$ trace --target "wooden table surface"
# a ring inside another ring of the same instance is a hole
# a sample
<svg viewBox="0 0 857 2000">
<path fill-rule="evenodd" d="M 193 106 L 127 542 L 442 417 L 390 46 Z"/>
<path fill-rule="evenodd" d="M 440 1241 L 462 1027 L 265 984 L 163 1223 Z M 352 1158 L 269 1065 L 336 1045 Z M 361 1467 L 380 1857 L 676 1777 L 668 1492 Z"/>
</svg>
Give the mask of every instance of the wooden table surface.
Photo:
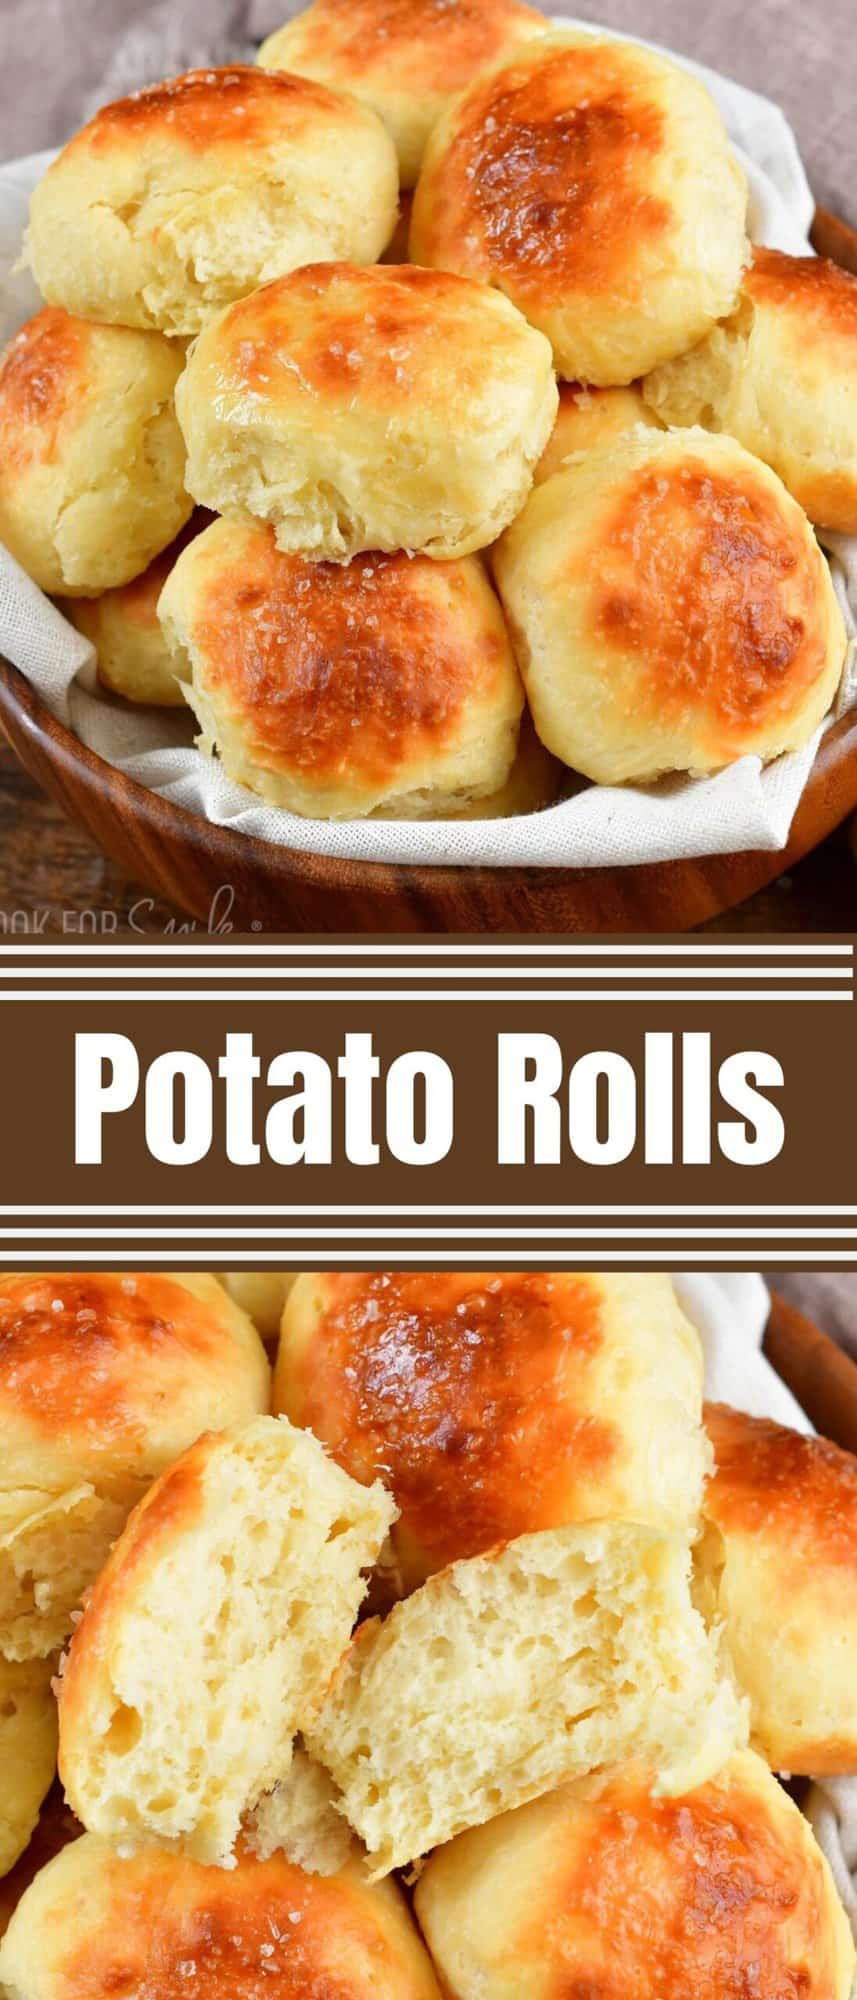
<svg viewBox="0 0 857 2000">
<path fill-rule="evenodd" d="M 195 927 L 184 914 L 151 897 L 143 887 L 128 880 L 24 773 L 4 741 L 0 743 L 0 936 L 14 934 L 106 938 L 141 934 L 158 935 Z M 704 930 L 761 933 L 857 930 L 857 866 L 843 831 L 824 843 L 792 872 L 739 908 L 716 919 Z"/>
</svg>

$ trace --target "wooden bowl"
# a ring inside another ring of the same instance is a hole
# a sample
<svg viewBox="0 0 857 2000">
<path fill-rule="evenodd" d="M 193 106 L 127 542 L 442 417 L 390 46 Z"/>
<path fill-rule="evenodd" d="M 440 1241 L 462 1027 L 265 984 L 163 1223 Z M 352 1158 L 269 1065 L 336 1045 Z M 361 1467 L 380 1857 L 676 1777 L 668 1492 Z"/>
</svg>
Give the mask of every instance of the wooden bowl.
<svg viewBox="0 0 857 2000">
<path fill-rule="evenodd" d="M 764 1351 L 768 1360 L 793 1394 L 819 1433 L 857 1455 L 857 1363 L 809 1318 L 774 1292 L 764 1339 Z"/>
<path fill-rule="evenodd" d="M 131 878 L 205 923 L 218 891 L 233 890 L 232 922 L 236 930 L 364 932 L 583 933 L 684 931 L 734 907 L 796 863 L 857 808 L 857 713 L 844 717 L 828 731 L 796 813 L 786 849 L 773 852 L 747 852 L 653 865 L 596 869 L 399 866 L 343 860 L 275 846 L 212 824 L 158 798 L 87 749 L 55 719 L 18 671 L 0 657 L 0 725 L 26 769 Z M 857 232 L 819 209 L 812 236 L 817 249 L 857 273 Z"/>
</svg>

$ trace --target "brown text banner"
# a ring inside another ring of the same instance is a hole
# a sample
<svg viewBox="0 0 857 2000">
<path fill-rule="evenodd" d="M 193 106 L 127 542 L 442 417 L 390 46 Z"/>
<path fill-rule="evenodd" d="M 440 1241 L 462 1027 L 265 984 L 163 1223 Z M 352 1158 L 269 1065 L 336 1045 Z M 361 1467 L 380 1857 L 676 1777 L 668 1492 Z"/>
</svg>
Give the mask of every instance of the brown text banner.
<svg viewBox="0 0 857 2000">
<path fill-rule="evenodd" d="M 717 940 L 400 940 L 392 939 L 202 940 L 148 944 L 7 944 L 0 948 L 0 1060 L 5 1143 L 0 1151 L 0 1258 L 12 1266 L 384 1267 L 636 1267 L 843 1266 L 857 1260 L 857 1201 L 852 1138 L 857 1122 L 853 939 Z"/>
</svg>

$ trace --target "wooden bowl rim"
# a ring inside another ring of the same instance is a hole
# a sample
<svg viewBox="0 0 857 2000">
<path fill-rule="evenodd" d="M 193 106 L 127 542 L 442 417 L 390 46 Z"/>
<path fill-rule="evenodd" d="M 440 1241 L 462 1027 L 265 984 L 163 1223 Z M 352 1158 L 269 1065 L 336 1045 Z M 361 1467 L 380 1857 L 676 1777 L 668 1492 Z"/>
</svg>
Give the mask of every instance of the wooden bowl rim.
<svg viewBox="0 0 857 2000">
<path fill-rule="evenodd" d="M 816 1321 L 777 1292 L 775 1281 L 771 1289 L 770 1310 L 763 1341 L 763 1352 L 777 1375 L 790 1391 L 819 1434 L 857 1455 L 857 1360 L 823 1331 Z M 855 1281 L 855 1309 L 857 1305 L 857 1277 Z"/>
<path fill-rule="evenodd" d="M 39 742 L 47 759 L 61 770 L 68 769 L 101 799 L 108 787 L 137 820 L 157 836 L 172 835 L 178 842 L 222 854 L 225 868 L 232 859 L 269 870 L 280 863 L 285 873 L 311 874 L 317 887 L 340 887 L 343 868 L 373 895 L 398 892 L 403 874 L 416 885 L 424 881 L 428 890 L 465 879 L 476 889 L 494 883 L 498 875 L 535 883 L 545 874 L 561 876 L 565 870 L 520 866 L 498 869 L 482 866 L 371 862 L 280 845 L 204 818 L 150 790 L 87 746 L 55 715 L 19 669 L 0 654 L 0 687 L 5 689 L 27 734 Z"/>
<path fill-rule="evenodd" d="M 307 882 L 320 892 L 341 889 L 346 876 L 352 890 L 380 900 L 400 896 L 403 883 L 418 897 L 452 895 L 464 883 L 471 904 L 505 884 L 511 889 L 559 888 L 563 881 L 641 875 L 655 880 L 685 869 L 728 866 L 737 856 L 719 851 L 706 855 L 581 868 L 573 863 L 495 866 L 456 864 L 373 862 L 277 844 L 203 817 L 151 790 L 91 749 L 55 715 L 19 669 L 0 654 L 0 729 L 7 703 L 23 736 L 34 742 L 49 768 L 91 796 L 99 808 L 107 806 L 156 840 L 172 839 L 178 847 L 216 858 L 225 882 L 235 870 L 285 882 L 291 877 Z M 770 862 L 770 877 L 832 832 L 852 808 L 829 819 L 815 841 L 794 843 L 800 801 L 788 844 L 782 849 L 750 850 L 751 857 Z M 825 743 L 829 752 L 845 739 L 847 761 L 857 769 L 857 711 L 849 711 L 832 724 Z M 823 742 L 808 786 L 825 755 Z"/>
</svg>

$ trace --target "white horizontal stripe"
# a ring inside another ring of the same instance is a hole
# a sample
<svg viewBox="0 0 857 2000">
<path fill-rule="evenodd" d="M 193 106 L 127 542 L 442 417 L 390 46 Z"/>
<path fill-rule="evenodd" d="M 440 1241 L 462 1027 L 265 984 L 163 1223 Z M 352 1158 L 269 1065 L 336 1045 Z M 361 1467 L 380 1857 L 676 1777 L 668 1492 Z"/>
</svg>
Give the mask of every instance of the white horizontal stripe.
<svg viewBox="0 0 857 2000">
<path fill-rule="evenodd" d="M 627 1253 L 603 1250 L 599 1265 L 611 1268 L 617 1264 L 633 1269 L 644 1263 L 685 1271 L 689 1268 L 687 1252 L 670 1252 L 663 1248 L 650 1251 L 636 1247 Z M 704 1268 L 714 1263 L 768 1269 L 791 1269 L 791 1260 L 766 1258 L 751 1247 L 747 1252 L 706 1248 L 700 1257 L 692 1259 L 693 1269 Z M 131 1268 L 160 1269 L 160 1259 L 139 1259 L 136 1245 L 123 1249 L 110 1246 L 111 1261 Z M 346 1269 L 364 1265 L 380 1269 L 389 1268 L 381 1252 L 350 1250 Z M 281 1261 L 304 1269 L 299 1253 L 260 1251 L 255 1261 L 259 1265 L 277 1266 Z M 204 1264 L 235 1268 L 235 1258 L 229 1251 L 205 1250 Z M 187 1250 L 178 1248 L 170 1252 L 171 1262 L 199 1266 L 201 1259 L 199 1248 Z M 64 1249 L 65 1262 L 77 1265 L 89 1263 L 92 1249 Z M 516 1265 L 540 1264 L 543 1253 L 539 1250 L 516 1249 Z M 828 1263 L 828 1253 L 822 1249 L 801 1251 L 801 1264 Z M 317 1265 L 341 1267 L 341 1252 L 334 1250 L 319 1251 Z M 482 1251 L 463 1248 L 458 1253 L 461 1264 L 485 1264 Z M 837 1265 L 857 1263 L 857 1250 L 837 1249 Z M 7 1264 L 28 1265 L 26 1252 L 4 1251 Z M 418 1262 L 421 1268 L 431 1270 L 417 1251 L 406 1254 L 407 1263 Z M 500 1275 L 505 1267 L 488 1264 Z"/>
<path fill-rule="evenodd" d="M 281 1230 L 240 1228 L 231 1231 L 232 1241 L 278 1242 L 298 1236 L 303 1241 L 346 1241 L 372 1239 L 442 1242 L 466 1240 L 523 1242 L 534 1238 L 542 1242 L 671 1239 L 751 1241 L 784 1240 L 857 1240 L 857 1226 L 851 1229 L 829 1228 L 696 1229 L 655 1227 L 538 1229 L 534 1228 L 441 1229 L 427 1228 L 412 1229 L 347 1227 L 339 1229 L 312 1226 L 299 1229 L 286 1228 Z M 118 1237 L 142 1241 L 193 1240 L 199 1244 L 222 1237 L 221 1229 L 136 1228 L 123 1230 L 103 1228 L 92 1231 L 80 1228 L 0 1230 L 0 1240 L 61 1241 L 82 1239 L 107 1242 Z"/>
<path fill-rule="evenodd" d="M 168 1204 L 126 1205 L 0 1205 L 0 1215 L 13 1216 L 219 1217 L 292 1216 L 375 1216 L 381 1218 L 415 1216 L 509 1217 L 526 1216 L 727 1216 L 746 1217 L 857 1216 L 857 1205 L 758 1205 L 736 1204 L 702 1205 L 589 1204 L 573 1205 L 530 1204 L 526 1205 L 401 1205 L 329 1204 L 321 1202 L 314 1204 L 265 1205 L 174 1205 Z"/>
<path fill-rule="evenodd" d="M 607 1000 L 614 1004 L 650 1000 L 658 1002 L 677 1001 L 800 1002 L 829 1001 L 850 1003 L 854 995 L 849 991 L 821 989 L 817 991 L 744 990 L 645 988 L 631 990 L 589 989 L 583 991 L 526 989 L 461 991 L 431 988 L 398 992 L 355 990 L 330 991 L 317 989 L 264 991 L 225 989 L 212 992 L 166 990 L 162 991 L 141 990 L 89 993 L 73 990 L 0 990 L 0 1003 L 47 1002 L 82 1000 L 91 1005 L 120 1005 L 125 1002 L 145 1001 L 202 1004 L 227 1000 L 258 1004 L 294 1002 L 370 1002 L 374 1004 L 450 1000 L 458 1002 L 475 1001 L 483 1005 L 505 1001 L 523 1004 L 537 1000 L 586 1002 Z"/>
<path fill-rule="evenodd" d="M 376 967 L 254 967 L 251 958 L 237 968 L 202 967 L 191 975 L 187 967 L 117 968 L 107 973 L 100 967 L 77 968 L 71 972 L 65 967 L 35 967 L 7 968 L 0 963 L 0 982 L 35 978 L 46 981 L 64 979 L 85 980 L 172 979 L 185 982 L 191 977 L 201 980 L 248 977 L 263 980 L 287 977 L 294 980 L 353 978 L 368 980 L 415 980 L 430 976 L 439 978 L 495 980 L 512 976 L 510 968 L 486 968 L 483 974 L 468 966 L 456 967 L 444 966 L 430 974 L 428 968 Z M 602 978 L 612 980 L 642 976 L 665 981 L 681 979 L 734 979 L 801 980 L 820 979 L 846 981 L 854 976 L 850 966 L 812 966 L 676 967 L 665 966 L 641 973 L 637 966 L 538 967 L 538 977 L 553 980 L 568 978 L 582 981 Z M 523 982 L 531 976 L 524 967 L 515 976 Z M 0 955 L 5 949 L 0 939 Z"/>
<path fill-rule="evenodd" d="M 55 955 L 67 957 L 182 956 L 374 957 L 405 956 L 611 956 L 662 957 L 691 956 L 796 957 L 853 956 L 854 946 L 847 943 L 712 943 L 691 941 L 675 943 L 481 942 L 427 939 L 419 943 L 257 943 L 254 938 L 244 943 L 122 943 L 108 942 L 78 943 L 71 940 L 16 943 L 3 941 L 3 949 L 9 955 L 38 957 Z"/>
</svg>

